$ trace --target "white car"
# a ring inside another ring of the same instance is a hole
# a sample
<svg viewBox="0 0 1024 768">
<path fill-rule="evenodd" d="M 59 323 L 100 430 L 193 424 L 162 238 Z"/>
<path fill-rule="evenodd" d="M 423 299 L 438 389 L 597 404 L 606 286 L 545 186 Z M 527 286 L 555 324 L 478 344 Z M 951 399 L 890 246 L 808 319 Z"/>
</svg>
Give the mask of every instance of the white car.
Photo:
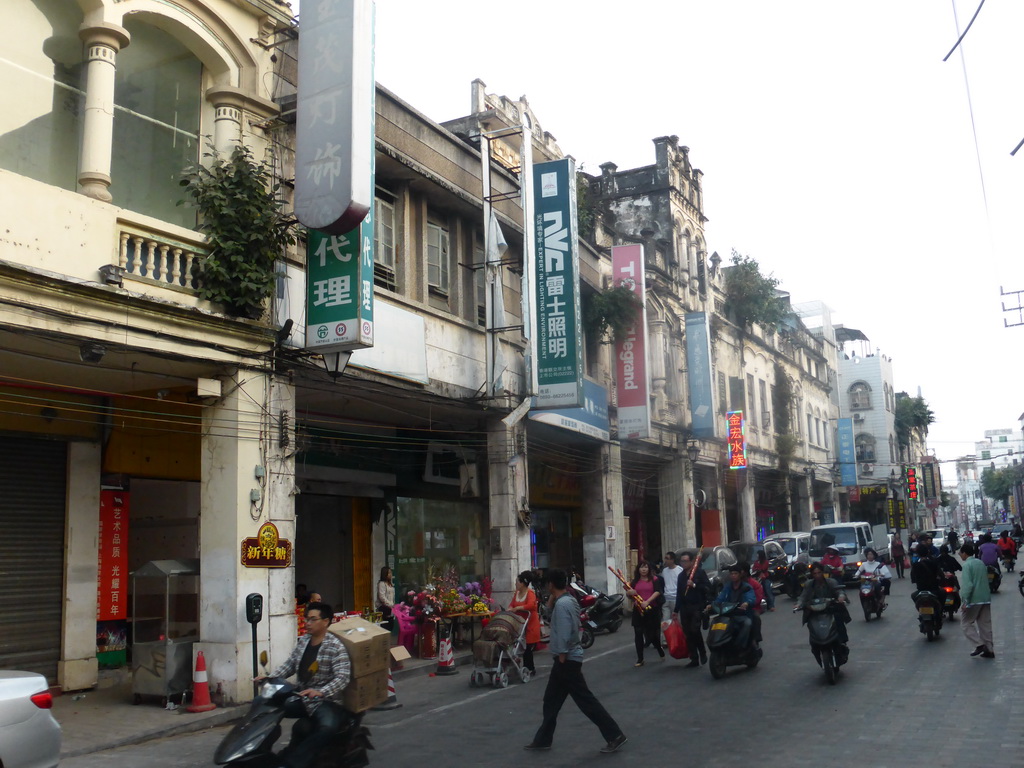
<svg viewBox="0 0 1024 768">
<path fill-rule="evenodd" d="M 0 765 L 4 768 L 51 768 L 58 765 L 61 746 L 61 728 L 50 712 L 53 702 L 45 676 L 31 672 L 0 670 Z"/>
</svg>

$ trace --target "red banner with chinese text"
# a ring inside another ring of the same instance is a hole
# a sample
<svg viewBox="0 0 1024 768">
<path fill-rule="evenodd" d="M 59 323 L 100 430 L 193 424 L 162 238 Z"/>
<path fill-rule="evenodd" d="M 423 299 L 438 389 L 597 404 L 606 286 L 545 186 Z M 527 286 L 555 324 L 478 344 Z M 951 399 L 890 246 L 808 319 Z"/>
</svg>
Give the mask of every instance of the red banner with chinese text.
<svg viewBox="0 0 1024 768">
<path fill-rule="evenodd" d="M 129 492 L 118 490 L 102 490 L 100 498 L 97 599 L 97 621 L 122 620 L 127 618 L 128 548 Z"/>
</svg>

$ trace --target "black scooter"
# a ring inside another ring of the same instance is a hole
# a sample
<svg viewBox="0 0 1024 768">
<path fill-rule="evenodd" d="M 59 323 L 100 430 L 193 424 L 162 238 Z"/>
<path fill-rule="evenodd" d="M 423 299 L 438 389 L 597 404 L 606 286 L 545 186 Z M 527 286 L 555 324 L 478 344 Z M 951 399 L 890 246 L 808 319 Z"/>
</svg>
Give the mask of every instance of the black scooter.
<svg viewBox="0 0 1024 768">
<path fill-rule="evenodd" d="M 265 678 L 260 684 L 259 689 L 244 719 L 234 726 L 217 747 L 214 757 L 215 764 L 248 768 L 269 768 L 280 765 L 280 759 L 273 751 L 274 744 L 282 734 L 281 721 L 286 717 L 296 717 L 302 714 L 303 703 L 296 686 L 281 678 Z M 369 730 L 361 725 L 362 714 L 349 714 L 346 722 L 316 757 L 314 764 L 317 768 L 361 768 L 369 765 L 367 751 L 373 748 L 369 740 Z M 300 728 L 304 720 L 294 726 Z"/>
<path fill-rule="evenodd" d="M 960 609 L 962 601 L 960 596 L 958 580 L 955 577 L 951 579 L 944 579 L 939 582 L 940 586 L 940 597 L 943 603 L 944 610 L 949 621 L 952 621 L 955 613 Z"/>
<path fill-rule="evenodd" d="M 848 662 L 849 648 L 845 643 L 840 642 L 839 624 L 835 614 L 836 599 L 830 598 L 816 598 L 808 603 L 804 609 L 803 621 L 808 627 L 811 650 L 816 661 L 823 670 L 829 684 L 834 685 L 838 679 L 839 667 Z M 796 607 L 794 612 L 800 609 Z"/>
<path fill-rule="evenodd" d="M 738 610 L 738 602 L 709 605 L 709 611 L 712 615 L 706 643 L 709 655 L 709 668 L 713 678 L 720 679 L 725 675 L 727 666 L 745 665 L 749 668 L 756 667 L 763 654 L 754 635 L 752 620 Z"/>
<path fill-rule="evenodd" d="M 865 619 L 866 621 L 870 621 L 873 613 L 880 619 L 884 610 L 883 597 L 883 589 L 878 577 L 874 576 L 862 576 L 860 583 L 860 600 Z"/>
<path fill-rule="evenodd" d="M 921 590 L 914 592 L 911 596 L 918 613 L 919 631 L 925 635 L 929 642 L 939 637 L 943 622 L 943 612 L 945 608 L 944 599 L 940 599 L 938 595 L 930 591 Z"/>
<path fill-rule="evenodd" d="M 582 620 L 592 633 L 603 631 L 614 633 L 620 628 L 623 622 L 624 612 L 623 608 L 624 598 L 623 594 L 607 595 L 580 582 L 570 582 L 571 592 L 579 604 L 586 617 Z"/>
</svg>

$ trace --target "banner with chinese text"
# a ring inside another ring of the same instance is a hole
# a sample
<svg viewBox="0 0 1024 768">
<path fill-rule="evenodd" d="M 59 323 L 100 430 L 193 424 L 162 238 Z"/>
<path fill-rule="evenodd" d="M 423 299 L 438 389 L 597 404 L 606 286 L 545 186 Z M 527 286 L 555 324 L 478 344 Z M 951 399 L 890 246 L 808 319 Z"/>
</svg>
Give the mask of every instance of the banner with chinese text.
<svg viewBox="0 0 1024 768">
<path fill-rule="evenodd" d="M 129 492 L 121 490 L 101 490 L 98 541 L 97 622 L 127 619 Z"/>
<path fill-rule="evenodd" d="M 694 312 L 685 314 L 685 339 L 692 433 L 698 437 L 715 437 L 715 413 L 713 401 L 710 332 L 707 315 L 703 312 Z"/>
<path fill-rule="evenodd" d="M 571 408 L 583 405 L 582 332 L 580 306 L 575 165 L 571 157 L 534 165 L 534 190 L 536 274 L 534 289 L 537 334 L 534 340 L 538 390 L 535 399 L 535 408 Z"/>
<path fill-rule="evenodd" d="M 837 429 L 838 452 L 841 474 L 840 484 L 849 487 L 857 486 L 858 482 L 855 441 L 852 418 L 839 418 Z"/>
<path fill-rule="evenodd" d="M 727 414 L 727 437 L 729 469 L 747 468 L 745 431 L 745 425 L 743 411 L 732 411 Z"/>
</svg>

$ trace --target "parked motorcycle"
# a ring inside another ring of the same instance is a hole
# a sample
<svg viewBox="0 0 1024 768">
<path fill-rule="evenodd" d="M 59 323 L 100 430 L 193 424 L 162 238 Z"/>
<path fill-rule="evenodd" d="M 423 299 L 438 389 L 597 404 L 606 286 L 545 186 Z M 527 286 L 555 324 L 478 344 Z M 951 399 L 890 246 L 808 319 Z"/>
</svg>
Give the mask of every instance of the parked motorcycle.
<svg viewBox="0 0 1024 768">
<path fill-rule="evenodd" d="M 878 618 L 881 618 L 884 608 L 883 599 L 883 589 L 878 577 L 872 574 L 862 576 L 860 582 L 860 599 L 866 622 L 870 621 L 872 613 L 876 614 Z"/>
<path fill-rule="evenodd" d="M 991 566 L 987 566 L 989 582 L 989 588 L 992 593 L 997 593 L 1001 583 L 1001 573 L 999 567 L 990 565 Z"/>
<path fill-rule="evenodd" d="M 805 608 L 803 621 L 808 627 L 811 650 L 816 661 L 823 670 L 829 684 L 836 684 L 839 672 L 839 668 L 848 661 L 849 649 L 845 643 L 840 642 L 839 621 L 836 616 L 834 607 L 836 600 L 832 598 L 816 598 L 808 603 Z M 796 607 L 794 612 L 800 609 Z"/>
<path fill-rule="evenodd" d="M 601 631 L 613 633 L 619 629 L 623 622 L 623 606 L 624 596 L 620 594 L 609 596 L 584 584 L 576 582 L 571 582 L 572 594 L 577 600 L 585 616 L 582 620 L 586 626 L 594 633 Z"/>
<path fill-rule="evenodd" d="M 1024 598 L 1024 571 L 1022 571 L 1018 581 L 1018 590 Z"/>
<path fill-rule="evenodd" d="M 918 613 L 919 631 L 926 635 L 928 642 L 938 637 L 942 627 L 942 621 L 944 602 L 933 592 L 921 590 L 913 593 L 912 598 Z"/>
<path fill-rule="evenodd" d="M 708 609 L 712 616 L 706 642 L 709 656 L 709 668 L 713 678 L 718 679 L 723 677 L 728 666 L 744 665 L 750 668 L 756 667 L 763 654 L 754 635 L 752 621 L 738 609 L 738 603 L 711 604 Z"/>
<path fill-rule="evenodd" d="M 232 728 L 217 747 L 214 757 L 215 764 L 248 768 L 270 768 L 281 764 L 280 759 L 273 749 L 275 743 L 282 733 L 281 722 L 286 716 L 294 717 L 301 714 L 303 705 L 296 686 L 281 678 L 264 678 L 246 716 Z M 361 724 L 362 714 L 348 714 L 348 718 L 329 743 L 324 746 L 314 762 L 315 766 L 328 765 L 343 768 L 359 768 L 370 765 L 367 751 L 373 748 L 369 740 L 369 730 Z M 294 726 L 298 728 L 309 721 L 301 720 Z"/>
</svg>

